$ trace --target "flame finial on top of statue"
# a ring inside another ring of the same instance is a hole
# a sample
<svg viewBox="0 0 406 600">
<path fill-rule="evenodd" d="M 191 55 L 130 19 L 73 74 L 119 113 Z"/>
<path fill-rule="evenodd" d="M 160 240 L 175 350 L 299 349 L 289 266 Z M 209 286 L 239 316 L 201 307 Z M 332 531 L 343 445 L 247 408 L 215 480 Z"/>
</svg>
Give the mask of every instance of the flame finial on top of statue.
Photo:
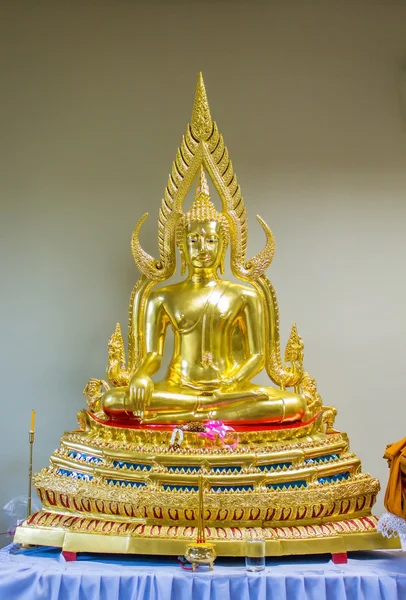
<svg viewBox="0 0 406 600">
<path fill-rule="evenodd" d="M 198 140 L 208 140 L 213 131 L 213 122 L 211 117 L 209 104 L 203 78 L 201 71 L 198 76 L 191 122 L 191 131 L 193 136 Z"/>
</svg>

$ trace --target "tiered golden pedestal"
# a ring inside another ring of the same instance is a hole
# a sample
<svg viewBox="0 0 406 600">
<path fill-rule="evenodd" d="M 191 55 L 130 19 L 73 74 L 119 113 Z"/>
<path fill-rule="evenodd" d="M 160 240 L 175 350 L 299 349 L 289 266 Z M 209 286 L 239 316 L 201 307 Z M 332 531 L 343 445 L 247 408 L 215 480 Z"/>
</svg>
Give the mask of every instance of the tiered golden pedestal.
<svg viewBox="0 0 406 600">
<path fill-rule="evenodd" d="M 244 536 L 265 538 L 267 555 L 319 553 L 340 553 L 350 550 L 396 547 L 398 543 L 384 538 L 375 531 L 377 519 L 370 513 L 380 486 L 378 481 L 361 472 L 359 459 L 349 450 L 347 435 L 339 433 L 324 434 L 320 430 L 321 414 L 302 428 L 263 428 L 232 433 L 227 441 L 232 444 L 239 440 L 235 448 L 227 447 L 219 438 L 211 440 L 196 432 L 186 432 L 180 449 L 169 449 L 172 433 L 169 428 L 131 429 L 105 426 L 84 411 L 79 415 L 83 429 L 64 434 L 60 448 L 51 456 L 51 466 L 36 476 L 35 484 L 44 507 L 17 530 L 16 541 L 57 546 L 69 551 L 85 551 L 154 554 L 184 554 L 186 544 L 196 539 L 198 516 L 198 477 L 204 475 L 206 540 L 215 543 L 217 555 L 244 555 Z"/>
</svg>

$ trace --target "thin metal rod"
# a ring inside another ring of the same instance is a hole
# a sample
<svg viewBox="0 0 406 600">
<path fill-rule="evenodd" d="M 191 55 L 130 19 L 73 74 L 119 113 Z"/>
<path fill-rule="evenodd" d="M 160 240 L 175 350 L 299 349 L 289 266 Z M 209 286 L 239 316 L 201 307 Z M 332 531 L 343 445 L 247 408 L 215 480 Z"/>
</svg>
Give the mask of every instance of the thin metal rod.
<svg viewBox="0 0 406 600">
<path fill-rule="evenodd" d="M 205 543 L 205 531 L 204 508 L 204 495 L 203 478 L 200 474 L 199 478 L 198 501 L 198 520 L 197 543 Z"/>
<path fill-rule="evenodd" d="M 29 431 L 29 441 L 30 445 L 29 456 L 29 486 L 28 491 L 27 514 L 27 519 L 30 517 L 32 508 L 32 475 L 33 457 L 33 453 L 34 435 L 35 437 L 34 431 Z"/>
<path fill-rule="evenodd" d="M 205 511 L 204 502 L 204 491 L 203 484 L 202 482 L 201 501 L 201 520 L 202 538 L 202 542 L 205 543 L 206 541 L 205 530 L 205 526 L 204 509 Z"/>
</svg>

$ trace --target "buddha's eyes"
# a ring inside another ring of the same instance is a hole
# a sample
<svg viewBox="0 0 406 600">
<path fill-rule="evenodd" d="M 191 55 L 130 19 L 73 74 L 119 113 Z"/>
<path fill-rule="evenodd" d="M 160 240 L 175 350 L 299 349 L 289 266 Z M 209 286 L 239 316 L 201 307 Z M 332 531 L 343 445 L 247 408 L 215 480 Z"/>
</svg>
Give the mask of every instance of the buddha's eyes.
<svg viewBox="0 0 406 600">
<path fill-rule="evenodd" d="M 215 234 L 208 236 L 204 238 L 205 243 L 213 244 L 217 242 L 219 237 Z M 191 235 L 187 237 L 189 244 L 194 244 L 198 242 L 199 238 L 199 236 L 195 235 Z"/>
</svg>

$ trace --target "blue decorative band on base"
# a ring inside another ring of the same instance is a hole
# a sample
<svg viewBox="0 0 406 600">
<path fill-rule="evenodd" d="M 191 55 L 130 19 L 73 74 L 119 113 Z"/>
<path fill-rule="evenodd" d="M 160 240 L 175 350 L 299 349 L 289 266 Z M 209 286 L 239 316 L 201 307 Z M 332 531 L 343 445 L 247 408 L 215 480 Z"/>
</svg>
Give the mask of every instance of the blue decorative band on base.
<svg viewBox="0 0 406 600">
<path fill-rule="evenodd" d="M 113 462 L 113 466 L 116 467 L 121 468 L 125 468 L 135 470 L 149 471 L 152 469 L 152 465 L 134 463 L 123 461 L 114 460 Z"/>
<path fill-rule="evenodd" d="M 331 460 L 336 460 L 340 458 L 341 457 L 337 454 L 330 454 L 328 455 L 318 456 L 306 459 L 304 462 L 309 465 L 309 464 L 320 463 L 328 462 Z"/>
<path fill-rule="evenodd" d="M 103 463 L 103 460 L 100 458 L 74 451 L 70 451 L 68 455 L 71 458 L 73 458 L 77 460 L 82 460 L 88 463 L 99 464 Z"/>
<path fill-rule="evenodd" d="M 307 482 L 304 480 L 296 480 L 298 481 L 276 483 L 267 485 L 267 488 L 272 489 L 295 489 L 305 487 L 307 487 Z"/>
<path fill-rule="evenodd" d="M 194 473 L 199 472 L 201 467 L 198 465 L 168 465 L 167 467 L 167 471 L 170 472 L 174 472 L 182 470 L 186 473 Z"/>
<path fill-rule="evenodd" d="M 322 484 L 331 483 L 333 483 L 339 481 L 347 480 L 351 477 L 349 472 L 343 472 L 341 473 L 335 474 L 330 476 L 326 476 L 318 479 L 317 481 Z"/>
<path fill-rule="evenodd" d="M 293 463 L 291 462 L 281 462 L 279 463 L 275 463 L 262 465 L 258 465 L 259 470 L 262 471 L 266 471 L 264 472 L 276 470 L 279 468 L 281 469 L 285 468 L 289 468 L 291 467 Z"/>
<path fill-rule="evenodd" d="M 187 491 L 196 492 L 200 489 L 199 488 L 198 486 L 184 485 L 177 485 L 163 484 L 162 486 L 164 490 L 169 491 Z"/>
<path fill-rule="evenodd" d="M 72 478 L 81 480 L 90 481 L 93 479 L 93 476 L 86 474 L 59 468 L 57 472 L 61 475 Z"/>
<path fill-rule="evenodd" d="M 146 486 L 146 482 L 130 481 L 126 480 L 112 479 L 106 479 L 106 483 L 109 484 L 122 486 L 127 487 L 135 487 L 139 488 L 144 487 Z"/>
<path fill-rule="evenodd" d="M 234 485 L 236 486 L 229 485 L 216 485 L 211 487 L 211 491 L 218 492 L 234 492 L 249 491 L 253 491 L 255 486 L 251 485 Z"/>
</svg>

